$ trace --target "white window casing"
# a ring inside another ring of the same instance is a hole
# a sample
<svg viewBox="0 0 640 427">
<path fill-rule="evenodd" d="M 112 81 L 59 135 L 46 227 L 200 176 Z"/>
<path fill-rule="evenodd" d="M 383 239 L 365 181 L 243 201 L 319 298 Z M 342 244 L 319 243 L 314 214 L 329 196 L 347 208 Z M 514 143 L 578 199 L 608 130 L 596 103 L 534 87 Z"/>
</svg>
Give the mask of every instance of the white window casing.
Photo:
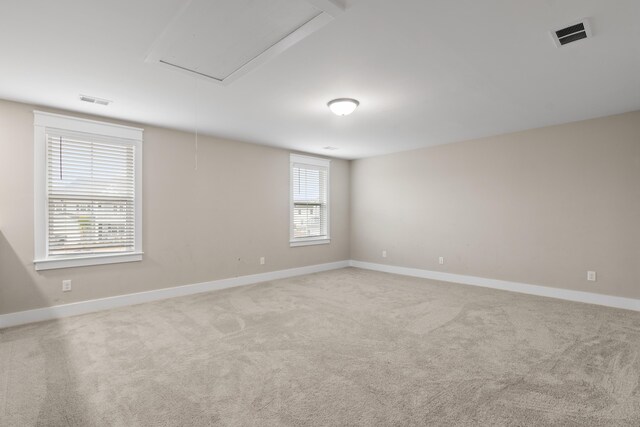
<svg viewBox="0 0 640 427">
<path fill-rule="evenodd" d="M 326 159 L 294 154 L 290 154 L 290 246 L 304 246 L 330 243 L 330 208 L 329 204 L 330 170 L 330 160 Z"/>
<path fill-rule="evenodd" d="M 49 113 L 34 111 L 34 169 L 35 269 L 41 270 L 135 261 L 142 260 L 142 129 Z"/>
</svg>

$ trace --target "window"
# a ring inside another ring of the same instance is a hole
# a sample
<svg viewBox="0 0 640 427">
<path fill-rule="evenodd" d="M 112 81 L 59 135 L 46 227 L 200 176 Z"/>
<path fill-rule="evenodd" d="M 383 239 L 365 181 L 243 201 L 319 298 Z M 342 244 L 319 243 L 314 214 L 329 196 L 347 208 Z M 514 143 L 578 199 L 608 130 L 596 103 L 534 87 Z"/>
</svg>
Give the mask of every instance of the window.
<svg viewBox="0 0 640 427">
<path fill-rule="evenodd" d="M 34 111 L 35 174 L 35 268 L 39 270 L 133 261 L 142 260 L 141 231 L 141 201 L 142 129 Z"/>
<path fill-rule="evenodd" d="M 299 246 L 330 243 L 329 224 L 329 182 L 330 160 L 306 156 L 290 154 L 290 194 L 291 202 L 290 213 L 291 219 L 290 246 Z"/>
</svg>

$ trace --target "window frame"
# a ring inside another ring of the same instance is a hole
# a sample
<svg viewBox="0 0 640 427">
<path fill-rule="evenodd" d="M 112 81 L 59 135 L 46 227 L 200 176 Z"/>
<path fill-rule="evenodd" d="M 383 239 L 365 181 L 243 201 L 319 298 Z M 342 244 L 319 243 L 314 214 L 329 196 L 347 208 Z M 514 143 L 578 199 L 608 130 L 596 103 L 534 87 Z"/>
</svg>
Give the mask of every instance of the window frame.
<svg viewBox="0 0 640 427">
<path fill-rule="evenodd" d="M 330 190 L 331 160 L 329 159 L 291 153 L 290 154 L 290 178 L 289 182 L 290 200 L 289 214 L 290 216 L 289 224 L 290 232 L 290 240 L 289 238 L 290 247 L 295 247 L 315 245 L 330 244 L 331 239 L 330 234 Z M 302 237 L 294 237 L 294 211 L 295 207 L 293 186 L 294 182 L 294 173 L 293 175 L 294 164 L 305 164 L 307 165 L 326 168 L 326 236 Z"/>
<path fill-rule="evenodd" d="M 53 269 L 141 261 L 143 256 L 142 243 L 142 155 L 143 129 L 34 110 L 34 117 L 34 263 L 36 271 Z M 47 191 L 47 129 L 77 132 L 128 141 L 134 148 L 134 250 L 120 253 L 63 255 L 48 255 L 48 214 Z"/>
</svg>

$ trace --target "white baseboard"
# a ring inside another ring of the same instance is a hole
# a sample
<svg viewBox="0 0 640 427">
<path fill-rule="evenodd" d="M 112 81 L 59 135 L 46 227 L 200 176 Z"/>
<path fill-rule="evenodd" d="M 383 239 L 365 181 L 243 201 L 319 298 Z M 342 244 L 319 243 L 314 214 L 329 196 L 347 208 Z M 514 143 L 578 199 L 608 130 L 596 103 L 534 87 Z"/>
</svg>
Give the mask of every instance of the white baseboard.
<svg viewBox="0 0 640 427">
<path fill-rule="evenodd" d="M 36 309 L 0 315 L 0 329 L 20 325 L 72 316 L 159 300 L 275 280 L 342 268 L 350 266 L 365 269 L 410 276 L 529 294 L 630 310 L 640 311 L 640 300 L 594 293 L 555 288 L 508 281 L 456 274 L 351 260 L 302 267 L 218 280 L 111 297 Z"/>
<path fill-rule="evenodd" d="M 353 267 L 403 275 L 436 280 L 490 288 L 534 295 L 611 307 L 637 311 L 640 311 L 640 300 L 636 299 L 557 288 L 493 279 L 427 270 L 350 260 L 349 265 Z"/>
<path fill-rule="evenodd" d="M 212 281 L 155 290 L 73 303 L 24 311 L 0 315 L 0 329 L 14 326 L 66 317 L 115 308 L 199 293 L 252 284 L 336 269 L 348 267 L 350 261 L 341 261 L 262 273 Z"/>
</svg>

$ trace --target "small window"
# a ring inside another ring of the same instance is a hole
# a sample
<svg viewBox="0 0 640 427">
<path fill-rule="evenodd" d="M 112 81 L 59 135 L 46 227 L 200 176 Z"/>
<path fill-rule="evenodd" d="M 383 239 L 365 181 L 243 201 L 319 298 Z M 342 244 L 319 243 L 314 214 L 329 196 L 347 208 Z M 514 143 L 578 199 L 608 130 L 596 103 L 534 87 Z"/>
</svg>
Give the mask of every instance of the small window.
<svg viewBox="0 0 640 427">
<path fill-rule="evenodd" d="M 34 111 L 35 139 L 35 265 L 38 270 L 133 261 L 142 260 L 141 231 L 141 160 L 142 129 L 134 128 Z"/>
<path fill-rule="evenodd" d="M 306 156 L 290 154 L 290 193 L 291 203 L 290 246 L 300 246 L 318 244 L 325 244 L 330 242 L 329 222 L 329 186 L 330 160 Z"/>
</svg>

